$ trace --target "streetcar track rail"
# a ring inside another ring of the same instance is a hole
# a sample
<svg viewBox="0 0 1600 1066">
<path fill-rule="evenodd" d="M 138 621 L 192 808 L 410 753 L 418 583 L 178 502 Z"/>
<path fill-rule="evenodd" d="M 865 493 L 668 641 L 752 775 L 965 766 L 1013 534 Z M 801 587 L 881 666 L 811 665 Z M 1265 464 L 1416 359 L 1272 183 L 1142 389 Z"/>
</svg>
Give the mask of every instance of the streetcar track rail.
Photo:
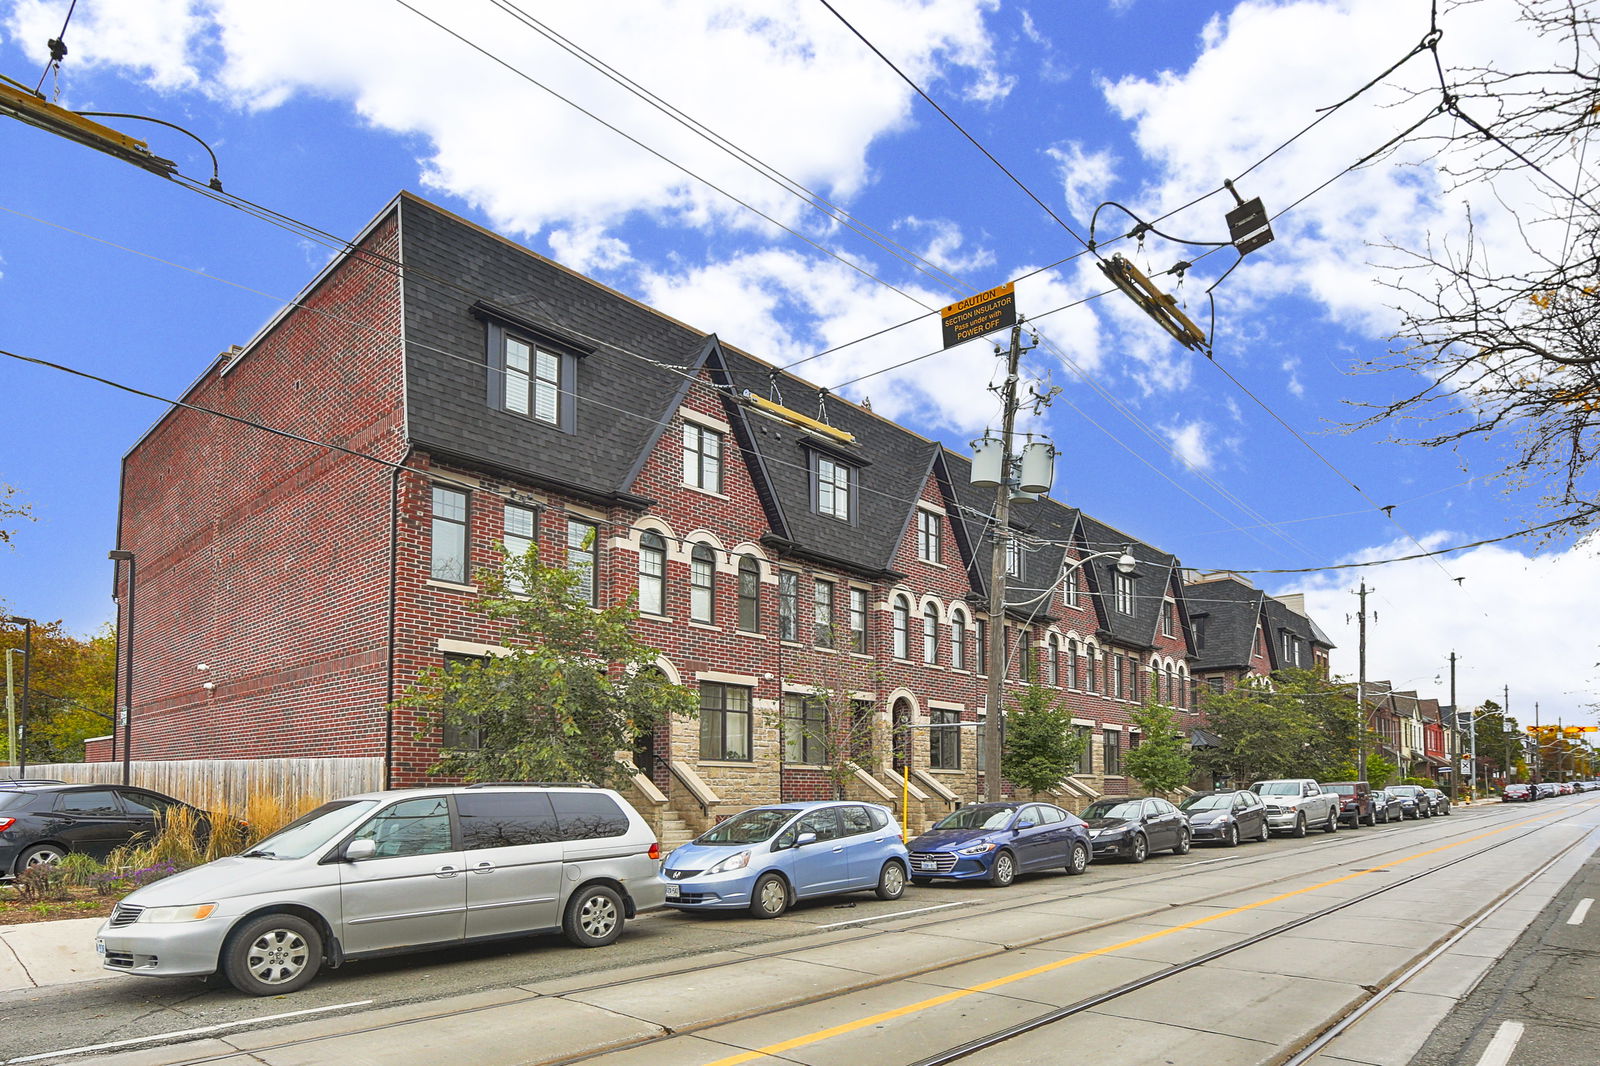
<svg viewBox="0 0 1600 1066">
<path fill-rule="evenodd" d="M 649 1045 L 669 1036 L 692 1034 L 734 1022 L 748 1020 L 925 975 L 955 964 L 964 964 L 1003 955 L 1011 951 L 1031 947 L 1168 912 L 1175 908 L 1196 906 L 1221 897 L 1239 894 L 1243 889 L 1231 887 L 1189 899 L 1157 904 L 1139 911 L 1079 925 L 1070 930 L 1055 932 L 1004 945 L 955 960 L 948 960 L 910 971 L 900 971 L 888 976 L 874 975 L 851 985 L 766 1007 L 733 1013 L 728 1016 L 705 1020 L 675 1028 L 662 1026 L 660 1032 L 642 1040 L 634 1039 L 587 1051 L 583 1054 L 542 1061 L 542 1066 L 568 1066 L 608 1054 Z M 1229 946 L 1136 983 L 1139 988 L 1273 936 L 1276 936 L 1339 910 L 1488 852 L 1522 838 L 1516 837 L 1495 843 L 1442 865 L 1389 884 L 1321 911 L 1306 915 L 1235 945 Z M 1032 898 L 1019 901 L 1014 899 L 973 901 L 972 908 L 1015 910 L 1019 908 L 1052 904 L 1106 894 L 1122 889 L 1160 884 L 1188 876 L 1195 863 L 1190 863 L 1176 869 L 1149 877 L 1136 877 L 1064 894 L 1036 893 Z M 640 982 L 706 971 L 763 958 L 782 957 L 817 948 L 816 943 L 803 943 L 741 958 L 630 975 L 586 985 L 573 985 L 548 994 L 554 998 L 618 988 Z M 406 1018 L 343 1031 L 339 1035 L 343 1037 L 372 1033 L 492 1010 L 502 1004 L 486 1004 L 480 1006 L 442 1010 L 413 1015 Z M 1328 863 L 1265 880 L 1252 887 L 1264 887 L 1288 880 L 1298 880 L 1347 865 L 1342 862 Z M 170 1061 L 173 1066 L 192 1066 L 227 1059 L 241 1054 L 239 1049 L 231 1047 L 223 1051 Z M 318 1043 L 329 1038 L 325 1033 L 256 1047 L 251 1051 L 260 1052 Z M 874 928 L 858 936 L 833 939 L 831 945 L 866 943 L 902 930 Z M 1359 873 L 1386 872 L 1382 857 L 1408 849 L 1396 847 L 1383 849 L 1363 859 L 1369 865 Z M 917 931 L 924 932 L 931 926 L 941 926 L 970 919 L 975 912 L 964 908 L 946 917 L 918 924 Z M 1235 870 L 1269 861 L 1279 855 L 1236 859 L 1219 868 Z M 1075 1004 L 1076 1013 L 1117 996 L 1130 994 L 1136 988 L 1132 985 L 1095 997 L 1094 1002 L 1083 1006 Z M 40 1062 L 54 1057 L 69 1058 L 74 1049 L 27 1056 L 29 1062 Z M 1357 843 L 1370 838 L 1360 835 L 1345 841 L 1329 841 L 1315 850 Z M 1457 837 L 1471 838 L 1477 827 L 1466 825 L 1442 839 Z M 1552 861 L 1557 861 L 1585 838 L 1579 838 Z M 379 1005 L 384 1009 L 403 1006 L 398 1002 Z M 1451 848 L 1467 841 L 1458 840 L 1442 846 Z M 896 914 L 881 916 L 881 921 L 893 921 Z M 964 1052 L 963 1056 L 975 1053 L 980 1048 L 974 1047 Z M 812 940 L 810 936 L 802 934 L 795 939 Z M 923 1062 L 955 1061 L 935 1058 Z M 1002 1039 L 1021 1034 L 1015 1031 Z M 1046 1020 L 1034 1028 L 1051 1023 Z M 532 998 L 540 998 L 541 994 L 533 993 Z M 151 1042 L 160 1038 L 152 1035 Z"/>
</svg>

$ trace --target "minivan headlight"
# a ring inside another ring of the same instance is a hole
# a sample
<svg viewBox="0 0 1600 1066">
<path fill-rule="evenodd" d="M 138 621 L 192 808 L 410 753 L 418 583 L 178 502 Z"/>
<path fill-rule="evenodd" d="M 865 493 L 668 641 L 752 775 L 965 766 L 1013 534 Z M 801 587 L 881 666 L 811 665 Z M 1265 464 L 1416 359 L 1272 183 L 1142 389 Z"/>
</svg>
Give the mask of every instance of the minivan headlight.
<svg viewBox="0 0 1600 1066">
<path fill-rule="evenodd" d="M 139 921 L 154 923 L 179 923 L 203 920 L 213 914 L 217 908 L 217 903 L 207 903 L 203 904 L 171 907 L 153 907 L 145 909 L 139 916 Z"/>
<path fill-rule="evenodd" d="M 750 862 L 751 854 L 748 850 L 727 857 L 706 870 L 706 874 L 718 874 L 746 868 Z"/>
</svg>

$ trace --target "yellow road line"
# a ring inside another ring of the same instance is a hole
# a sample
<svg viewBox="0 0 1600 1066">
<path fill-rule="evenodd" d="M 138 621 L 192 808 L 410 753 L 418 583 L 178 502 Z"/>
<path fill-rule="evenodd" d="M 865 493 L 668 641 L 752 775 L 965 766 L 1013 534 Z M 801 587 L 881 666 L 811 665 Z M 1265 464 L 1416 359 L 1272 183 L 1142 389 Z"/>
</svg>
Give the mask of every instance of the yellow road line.
<svg viewBox="0 0 1600 1066">
<path fill-rule="evenodd" d="M 735 1066 L 826 1040 L 943 1005 L 971 995 L 1007 986 L 1018 981 L 1048 973 L 1082 961 L 1153 941 L 1166 936 L 1380 871 L 1385 871 L 1412 861 L 1507 832 L 1519 827 L 1556 816 L 1550 814 L 1513 823 L 1498 829 L 1413 854 L 1380 867 L 1366 869 L 1206 916 L 1175 926 L 980 983 L 787 1040 L 713 1061 L 706 1066 Z"/>
</svg>

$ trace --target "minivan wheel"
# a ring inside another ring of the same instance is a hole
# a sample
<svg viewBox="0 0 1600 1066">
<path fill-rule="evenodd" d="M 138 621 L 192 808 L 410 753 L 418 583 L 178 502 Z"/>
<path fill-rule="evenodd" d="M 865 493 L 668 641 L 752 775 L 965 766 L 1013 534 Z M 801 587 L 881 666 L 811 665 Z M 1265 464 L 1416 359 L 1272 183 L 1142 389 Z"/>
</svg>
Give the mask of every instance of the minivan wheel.
<svg viewBox="0 0 1600 1066">
<path fill-rule="evenodd" d="M 884 864 L 875 893 L 880 900 L 890 901 L 899 899 L 904 893 L 906 882 L 905 871 L 898 862 L 890 861 Z"/>
<path fill-rule="evenodd" d="M 564 915 L 563 930 L 566 940 L 577 946 L 587 948 L 606 946 L 614 942 L 620 934 L 625 922 L 623 902 L 620 896 L 614 889 L 602 884 L 591 884 L 581 889 L 570 898 Z"/>
<path fill-rule="evenodd" d="M 1082 875 L 1086 870 L 1090 860 L 1090 855 L 1088 846 L 1080 841 L 1074 843 L 1066 867 L 1066 874 L 1071 875 Z"/>
<path fill-rule="evenodd" d="M 787 910 L 789 903 L 788 887 L 780 875 L 770 872 L 761 876 L 754 886 L 749 910 L 753 916 L 759 918 L 775 918 L 781 915 Z"/>
<path fill-rule="evenodd" d="M 224 976 L 241 993 L 258 996 L 270 996 L 295 992 L 309 982 L 320 969 L 322 958 L 322 937 L 313 924 L 293 914 L 267 914 L 242 924 L 230 934 L 223 949 L 221 963 Z"/>
</svg>

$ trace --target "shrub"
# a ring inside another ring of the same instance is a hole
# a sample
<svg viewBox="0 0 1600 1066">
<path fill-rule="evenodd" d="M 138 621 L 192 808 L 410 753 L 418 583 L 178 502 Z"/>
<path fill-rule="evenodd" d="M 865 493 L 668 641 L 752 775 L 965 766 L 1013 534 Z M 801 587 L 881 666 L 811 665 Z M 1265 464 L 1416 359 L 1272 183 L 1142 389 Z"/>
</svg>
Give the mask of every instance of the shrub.
<svg viewBox="0 0 1600 1066">
<path fill-rule="evenodd" d="M 68 875 L 55 863 L 42 863 L 25 869 L 16 876 L 13 887 L 19 900 L 26 903 L 56 902 L 70 899 Z"/>
<path fill-rule="evenodd" d="M 66 884 L 82 887 L 91 884 L 94 877 L 105 870 L 103 864 L 86 853 L 73 852 L 64 856 L 57 865 L 64 875 Z"/>
</svg>

